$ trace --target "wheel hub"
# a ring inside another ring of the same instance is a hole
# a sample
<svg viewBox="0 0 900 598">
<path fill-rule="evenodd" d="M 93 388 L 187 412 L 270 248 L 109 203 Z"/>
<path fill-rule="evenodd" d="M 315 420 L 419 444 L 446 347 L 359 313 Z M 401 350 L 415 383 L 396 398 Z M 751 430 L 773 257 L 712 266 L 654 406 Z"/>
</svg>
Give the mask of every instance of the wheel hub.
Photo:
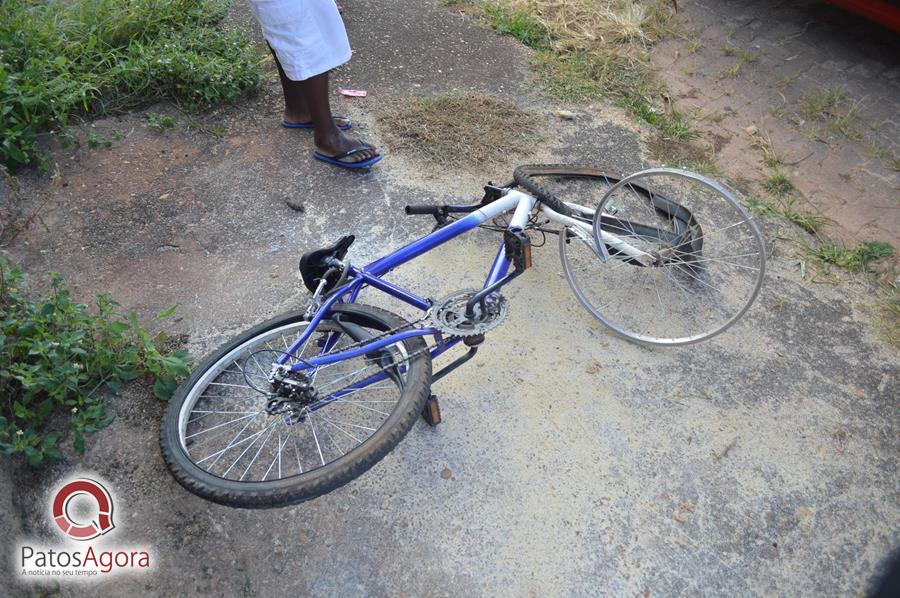
<svg viewBox="0 0 900 598">
<path fill-rule="evenodd" d="M 271 380 L 274 397 L 267 402 L 265 410 L 270 415 L 282 415 L 286 424 L 291 425 L 304 421 L 308 411 L 308 407 L 319 400 L 319 395 L 308 376 L 302 372 L 296 372 L 286 367 L 282 366 L 273 372 Z"/>
</svg>

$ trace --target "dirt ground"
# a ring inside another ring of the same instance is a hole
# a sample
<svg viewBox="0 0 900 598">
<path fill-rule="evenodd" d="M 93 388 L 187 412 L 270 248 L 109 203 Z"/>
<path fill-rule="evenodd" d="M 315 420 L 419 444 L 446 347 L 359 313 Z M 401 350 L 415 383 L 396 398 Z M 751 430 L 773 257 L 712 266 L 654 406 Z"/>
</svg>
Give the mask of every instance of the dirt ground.
<svg viewBox="0 0 900 598">
<path fill-rule="evenodd" d="M 714 149 L 716 165 L 738 184 L 763 195 L 760 183 L 774 171 L 764 163 L 761 143 L 783 156 L 783 164 L 779 167 L 805 196 L 799 203 L 834 220 L 827 233 L 847 241 L 884 241 L 897 245 L 900 238 L 900 178 L 898 174 L 900 150 L 900 36 L 820 1 L 784 2 L 765 0 L 738 3 L 701 0 L 679 4 L 694 33 L 687 39 L 665 41 L 653 51 L 653 60 L 680 110 L 699 116 L 697 123 Z M 841 98 L 836 106 L 816 110 L 830 93 Z"/>
<path fill-rule="evenodd" d="M 0 546 L 25 538 L 55 539 L 44 504 L 58 481 L 73 472 L 91 472 L 110 482 L 118 499 L 117 539 L 153 547 L 157 565 L 152 573 L 88 585 L 8 585 L 10 596 L 56 591 L 65 596 L 184 595 L 368 595 L 855 596 L 867 592 L 900 542 L 900 493 L 898 415 L 900 355 L 883 341 L 872 288 L 864 278 L 838 273 L 821 276 L 782 240 L 785 224 L 772 218 L 763 222 L 771 252 L 766 287 L 744 321 L 713 341 L 679 350 L 645 349 L 609 336 L 578 304 L 565 284 L 553 242 L 535 252 L 535 267 L 508 290 L 511 313 L 470 365 L 436 384 L 445 422 L 433 430 L 420 421 L 396 450 L 361 478 L 330 494 L 300 506 L 263 512 L 234 510 L 206 502 L 184 491 L 167 473 L 156 442 L 163 405 L 138 384 L 110 402 L 117 419 L 88 442 L 86 452 L 37 471 L 5 459 L 0 468 Z M 357 133 L 381 146 L 387 158 L 369 173 L 344 172 L 310 160 L 308 135 L 279 127 L 280 91 L 273 77 L 259 98 L 203 118 L 181 115 L 175 128 L 158 134 L 139 113 L 93 123 L 98 134 L 125 133 L 107 149 L 56 150 L 57 178 L 27 173 L 20 178 L 25 202 L 41 216 L 7 248 L 32 273 L 60 270 L 83 298 L 104 290 L 146 318 L 179 301 L 178 318 L 167 325 L 198 358 L 243 329 L 302 302 L 295 266 L 301 253 L 349 232 L 358 235 L 350 259 L 361 264 L 430 230 L 428 220 L 403 216 L 406 202 L 475 201 L 484 182 L 507 180 L 514 164 L 533 162 L 587 163 L 627 173 L 652 165 L 641 146 L 642 132 L 613 108 L 564 106 L 548 101 L 526 83 L 527 49 L 455 15 L 409 0 L 345 1 L 354 60 L 336 74 L 336 85 L 371 90 L 365 101 L 337 100 L 336 111 L 353 116 Z M 470 89 L 502 97 L 538 114 L 547 129 L 548 144 L 489 167 L 443 171 L 386 146 L 371 114 L 397 97 Z M 480 283 L 500 240 L 488 231 L 478 231 L 404 266 L 391 279 L 433 297 Z M 553 115 L 561 107 L 575 113 L 571 122 Z M 234 19 L 249 19 L 244 5 L 237 5 Z"/>
</svg>

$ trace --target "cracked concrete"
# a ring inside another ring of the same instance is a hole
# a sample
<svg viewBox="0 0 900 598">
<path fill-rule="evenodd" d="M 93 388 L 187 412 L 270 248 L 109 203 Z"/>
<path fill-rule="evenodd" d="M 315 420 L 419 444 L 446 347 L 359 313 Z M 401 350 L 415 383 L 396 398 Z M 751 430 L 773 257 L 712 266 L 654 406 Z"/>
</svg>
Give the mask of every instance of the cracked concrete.
<svg viewBox="0 0 900 598">
<path fill-rule="evenodd" d="M 897 352 L 880 341 L 869 287 L 849 275 L 836 284 L 817 284 L 775 242 L 767 284 L 748 317 L 723 336 L 685 350 L 653 350 L 631 345 L 606 333 L 579 305 L 566 286 L 553 242 L 535 252 L 535 267 L 508 289 L 511 313 L 471 364 L 437 384 L 445 422 L 433 430 L 420 421 L 400 446 L 367 474 L 338 491 L 297 507 L 255 513 L 219 507 L 188 494 L 169 476 L 158 451 L 157 429 L 164 406 L 138 384 L 110 402 L 116 421 L 87 442 L 87 451 L 34 473 L 20 464 L 2 463 L 0 526 L 5 548 L 20 536 L 54 538 L 50 521 L 39 515 L 55 482 L 72 471 L 94 471 L 112 484 L 119 500 L 117 538 L 154 547 L 159 562 L 153 574 L 58 589 L 62 595 L 551 595 L 668 596 L 691 595 L 858 595 L 868 589 L 900 539 L 897 399 L 900 370 Z M 335 83 L 375 91 L 374 98 L 342 103 L 366 138 L 381 141 L 367 114 L 380 97 L 466 88 L 498 94 L 542 114 L 554 144 L 485 171 L 442 172 L 385 149 L 386 160 L 370 173 L 340 172 L 308 159 L 308 137 L 278 127 L 279 91 L 272 79 L 259 99 L 209 118 L 226 129 L 221 138 L 180 126 L 160 136 L 148 130 L 139 115 L 99 121 L 96 129 L 132 131 L 109 150 L 57 150 L 61 173 L 58 185 L 32 173 L 22 178 L 28 202 L 49 201 L 41 219 L 9 248 L 30 272 L 58 269 L 74 283 L 80 297 L 107 290 L 145 318 L 178 301 L 180 318 L 167 324 L 198 358 L 242 329 L 302 302 L 295 270 L 299 254 L 347 232 L 359 236 L 349 257 L 360 264 L 427 231 L 431 223 L 401 214 L 406 202 L 475 200 L 486 180 L 507 180 L 513 164 L 537 161 L 584 162 L 627 172 L 647 166 L 636 132 L 615 111 L 574 108 L 575 121 L 559 121 L 551 104 L 524 85 L 526 50 L 453 14 L 404 0 L 379 3 L 357 0 L 346 4 L 356 58 Z M 499 242 L 489 231 L 476 231 L 398 270 L 392 280 L 433 296 L 480 283 Z M 25 596 L 36 588 L 19 585 L 7 591 Z M 766 236 L 777 237 L 776 224 L 769 222 Z"/>
</svg>

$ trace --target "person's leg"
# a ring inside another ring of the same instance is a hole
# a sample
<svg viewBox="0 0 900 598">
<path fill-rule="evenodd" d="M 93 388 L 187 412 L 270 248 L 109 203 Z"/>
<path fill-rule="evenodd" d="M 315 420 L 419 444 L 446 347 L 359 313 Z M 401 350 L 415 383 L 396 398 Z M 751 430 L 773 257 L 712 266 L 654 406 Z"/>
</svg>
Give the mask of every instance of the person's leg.
<svg viewBox="0 0 900 598">
<path fill-rule="evenodd" d="M 298 83 L 304 100 L 314 127 L 314 139 L 317 150 L 324 155 L 332 157 L 347 151 L 360 147 L 363 143 L 347 136 L 337 127 L 331 113 L 329 97 L 329 73 L 325 72 L 302 81 L 290 83 Z M 355 153 L 342 160 L 349 162 L 356 162 L 368 159 L 378 155 L 374 147 L 370 146 L 367 150 Z"/>
<path fill-rule="evenodd" d="M 275 51 L 269 46 L 270 51 L 275 61 L 279 75 L 280 82 L 283 90 L 285 106 L 283 118 L 286 123 L 291 124 L 306 123 L 310 122 L 311 118 L 302 90 L 302 85 L 297 81 L 293 81 L 288 78 L 285 73 Z M 334 120 L 338 126 L 346 126 L 349 120 L 344 117 L 335 117 Z"/>
<path fill-rule="evenodd" d="M 277 66 L 284 96 L 285 105 L 284 120 L 291 123 L 313 122 L 315 144 L 318 151 L 324 155 L 332 157 L 360 146 L 361 142 L 345 135 L 338 127 L 347 121 L 334 118 L 331 113 L 329 97 L 328 72 L 300 81 L 291 80 L 286 75 L 274 51 L 270 47 Z M 373 157 L 378 154 L 373 146 L 368 150 L 356 153 L 340 160 L 348 162 L 359 162 Z"/>
</svg>

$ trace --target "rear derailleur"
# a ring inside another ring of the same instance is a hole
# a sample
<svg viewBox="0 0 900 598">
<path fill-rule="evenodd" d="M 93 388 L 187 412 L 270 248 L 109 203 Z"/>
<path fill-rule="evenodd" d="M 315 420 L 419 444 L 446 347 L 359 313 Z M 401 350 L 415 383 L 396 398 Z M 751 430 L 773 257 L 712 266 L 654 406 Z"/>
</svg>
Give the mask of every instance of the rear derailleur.
<svg viewBox="0 0 900 598">
<path fill-rule="evenodd" d="M 303 422 L 309 412 L 308 407 L 318 401 L 319 397 L 317 392 L 308 376 L 301 372 L 295 372 L 290 367 L 283 365 L 277 365 L 270 377 L 274 397 L 267 402 L 265 410 L 270 415 L 282 415 L 286 424 L 291 425 Z"/>
</svg>

